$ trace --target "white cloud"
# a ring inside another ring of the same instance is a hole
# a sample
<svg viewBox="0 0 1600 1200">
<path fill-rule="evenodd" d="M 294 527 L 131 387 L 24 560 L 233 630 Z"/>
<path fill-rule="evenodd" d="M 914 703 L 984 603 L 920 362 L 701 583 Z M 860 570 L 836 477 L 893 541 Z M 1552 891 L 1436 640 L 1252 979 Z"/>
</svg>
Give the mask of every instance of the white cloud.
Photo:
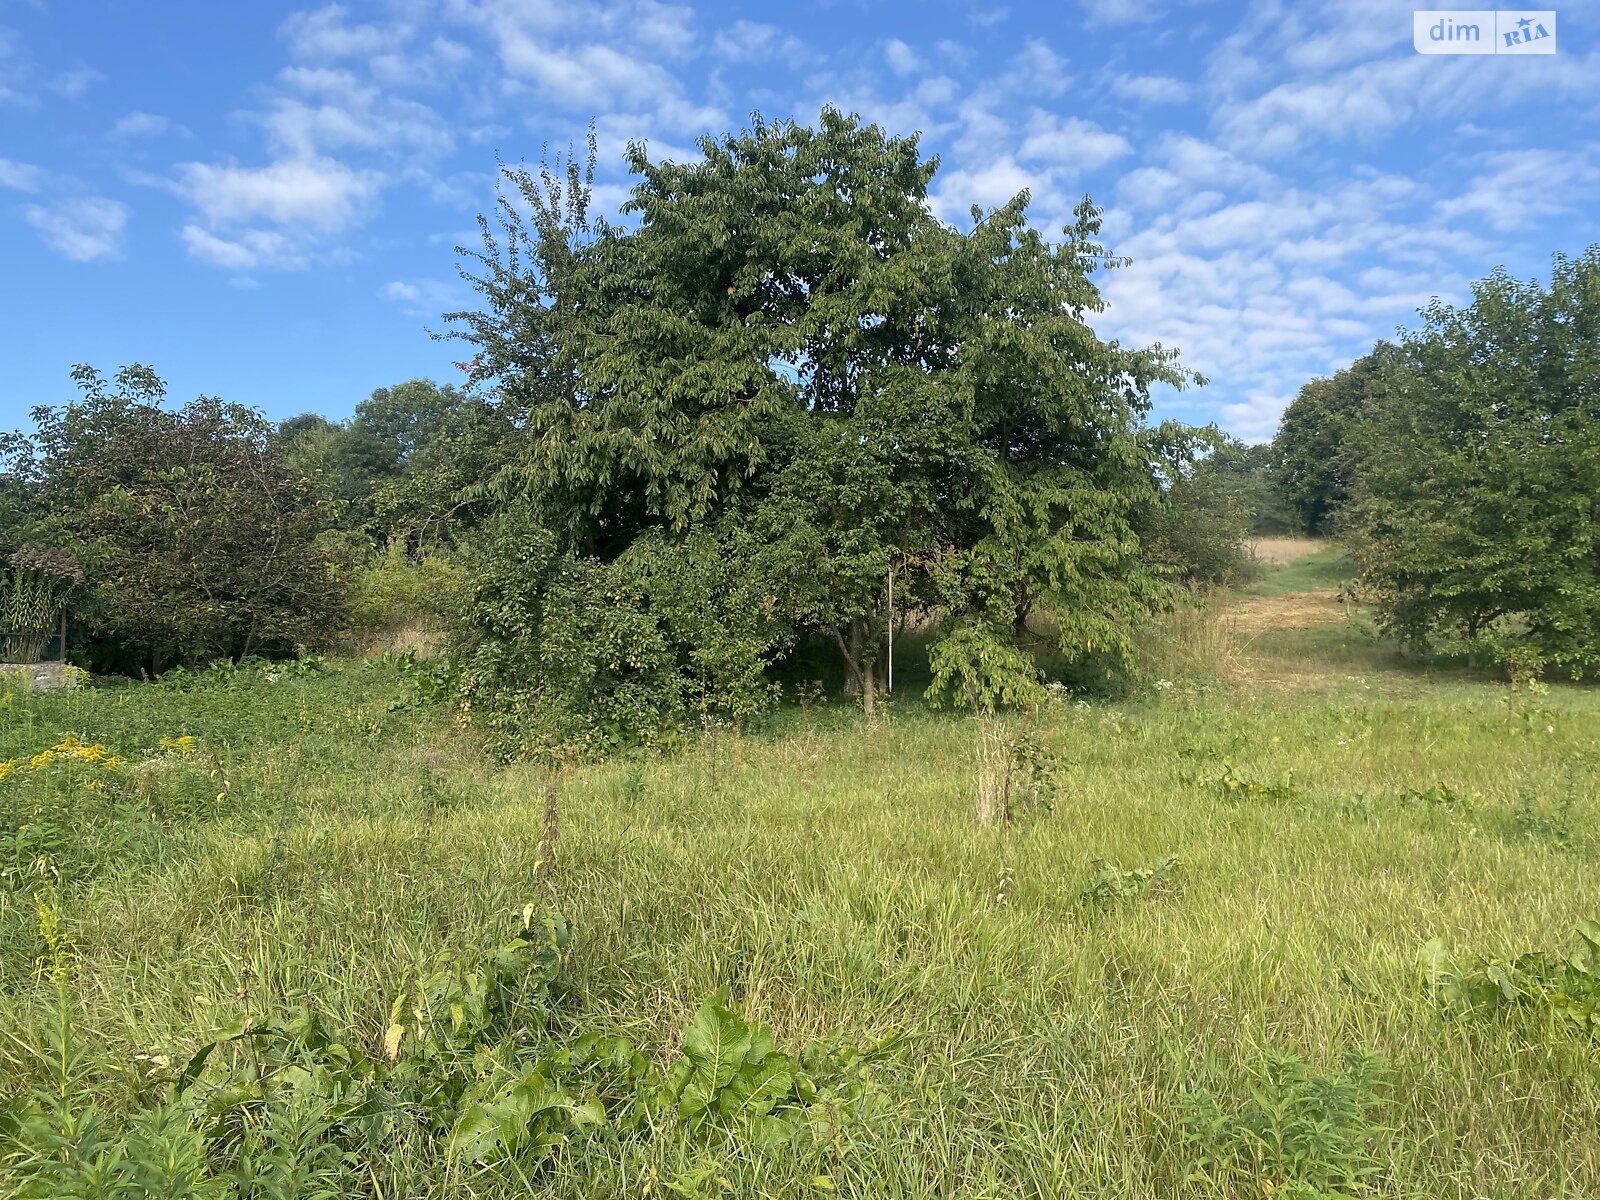
<svg viewBox="0 0 1600 1200">
<path fill-rule="evenodd" d="M 109 132 L 112 137 L 123 138 L 157 137 L 166 132 L 169 127 L 167 118 L 154 114 L 136 111 L 128 114 L 119 119 Z"/>
<path fill-rule="evenodd" d="M 283 22 L 282 30 L 296 58 L 323 61 L 330 61 L 347 58 L 368 58 L 404 43 L 410 37 L 410 30 L 404 26 L 384 27 L 368 24 L 348 24 L 345 6 L 335 3 L 317 10 L 294 13 Z"/>
<path fill-rule="evenodd" d="M 1020 192 L 1026 189 L 1036 199 L 1042 194 L 1049 192 L 1049 180 L 1042 173 L 1030 172 L 1009 155 L 1003 155 L 984 166 L 941 171 L 936 178 L 937 191 L 931 199 L 932 208 L 941 219 L 955 223 L 964 221 L 973 205 L 985 209 L 991 209 L 1008 203 Z"/>
<path fill-rule="evenodd" d="M 1148 22 L 1158 15 L 1161 0 L 1081 0 L 1086 24 L 1092 27 Z"/>
<path fill-rule="evenodd" d="M 1148 164 L 1122 177 L 1118 195 L 1131 208 L 1108 213 L 1112 249 L 1133 261 L 1105 279 L 1106 331 L 1133 345 L 1160 341 L 1182 348 L 1184 363 L 1218 383 L 1221 397 L 1177 400 L 1169 406 L 1191 418 L 1219 417 L 1235 434 L 1251 439 L 1270 437 L 1280 412 L 1305 380 L 1349 362 L 1404 322 L 1432 295 L 1459 295 L 1465 286 L 1462 262 L 1490 251 L 1485 243 L 1418 209 L 1426 198 L 1417 180 L 1365 167 L 1349 168 L 1341 180 L 1316 188 L 1296 187 L 1209 143 L 1184 136 L 1161 140 Z"/>
<path fill-rule="evenodd" d="M 105 80 L 105 75 L 86 66 L 81 65 L 53 77 L 47 85 L 51 91 L 69 100 L 79 99 L 94 85 Z"/>
<path fill-rule="evenodd" d="M 219 236 L 193 223 L 183 226 L 181 236 L 191 256 L 226 269 L 248 271 L 260 268 L 297 269 L 306 265 L 306 254 L 292 238 L 278 231 L 251 229 L 226 237 Z"/>
<path fill-rule="evenodd" d="M 1076 117 L 1062 117 L 1034 109 L 1018 156 L 1024 160 L 1049 162 L 1065 169 L 1093 170 L 1132 152 L 1132 146 L 1120 135 L 1108 131 L 1093 122 Z"/>
<path fill-rule="evenodd" d="M 378 291 L 380 298 L 396 303 L 408 314 L 436 318 L 444 312 L 461 306 L 463 299 L 460 287 L 444 281 L 425 279 L 391 281 Z"/>
<path fill-rule="evenodd" d="M 612 6 L 604 19 L 613 33 L 622 27 L 641 45 L 654 48 L 670 57 L 684 56 L 693 48 L 696 38 L 693 28 L 694 11 L 690 6 L 662 4 L 654 0 L 634 0 L 633 4 Z"/>
<path fill-rule="evenodd" d="M 904 41 L 894 37 L 884 45 L 884 59 L 895 74 L 903 76 L 911 74 L 918 70 L 922 64 L 916 52 Z"/>
<path fill-rule="evenodd" d="M 727 60 L 741 63 L 780 59 L 793 59 L 803 54 L 803 47 L 799 40 L 775 26 L 741 19 L 728 28 L 718 32 L 712 42 L 712 54 Z"/>
<path fill-rule="evenodd" d="M 1148 75 L 1118 74 L 1110 80 L 1110 89 L 1115 96 L 1141 104 L 1180 104 L 1188 100 L 1192 91 L 1190 84 L 1170 76 L 1155 74 Z"/>
<path fill-rule="evenodd" d="M 1045 41 L 1039 38 L 1029 38 L 1002 78 L 1002 86 L 1010 90 L 1036 96 L 1054 96 L 1064 92 L 1070 83 L 1065 59 L 1055 53 Z"/>
<path fill-rule="evenodd" d="M 1477 216 L 1495 230 L 1508 231 L 1533 226 L 1538 222 L 1574 211 L 1581 204 L 1591 212 L 1600 209 L 1600 154 L 1594 146 L 1573 151 L 1538 149 L 1490 152 L 1479 159 L 1490 169 L 1473 180 L 1462 195 L 1439 202 L 1437 210 L 1442 217 Z"/>
<path fill-rule="evenodd" d="M 103 197 L 83 197 L 64 200 L 48 205 L 28 205 L 24 211 L 25 218 L 51 248 L 72 261 L 86 262 L 104 258 L 120 257 L 122 236 L 128 222 L 128 209 L 123 203 Z"/>
<path fill-rule="evenodd" d="M 451 129 L 433 108 L 419 102 L 387 94 L 346 71 L 323 68 L 292 67 L 280 73 L 278 80 L 297 95 L 277 97 L 262 118 L 275 147 L 292 157 L 311 156 L 327 150 L 353 147 L 370 150 L 419 153 L 430 156 L 445 156 L 455 147 Z"/>
<path fill-rule="evenodd" d="M 1374 141 L 1408 129 L 1418 119 L 1454 121 L 1473 112 L 1492 111 L 1532 95 L 1547 100 L 1600 96 L 1600 53 L 1550 56 L 1537 72 L 1505 69 L 1510 61 L 1494 56 L 1434 56 L 1412 54 L 1369 61 L 1320 77 L 1296 76 L 1257 95 L 1231 97 L 1213 111 L 1213 122 L 1226 144 L 1248 154 L 1273 156 L 1290 154 L 1313 140 L 1325 147 L 1345 140 Z M 1238 88 L 1239 79 L 1218 86 Z"/>
<path fill-rule="evenodd" d="M 659 61 L 685 55 L 695 42 L 688 9 L 647 0 L 628 0 L 613 4 L 536 4 L 519 7 L 456 0 L 457 10 L 491 36 L 507 77 L 502 87 L 513 99 L 531 94 L 567 112 L 583 115 L 629 113 L 650 114 L 637 130 L 638 135 L 664 130 L 699 134 L 726 124 L 720 109 L 690 100 L 681 79 Z"/>
<path fill-rule="evenodd" d="M 37 192 L 44 180 L 44 172 L 36 166 L 0 157 L 0 187 L 28 193 Z"/>
<path fill-rule="evenodd" d="M 386 86 L 398 88 L 437 87 L 442 83 L 459 75 L 472 61 L 473 53 L 470 47 L 447 37 L 434 37 L 426 46 L 378 53 L 366 61 L 374 81 Z"/>
<path fill-rule="evenodd" d="M 337 232 L 352 223 L 376 193 L 381 181 L 375 174 L 355 170 L 328 157 L 283 158 L 264 167 L 245 167 L 229 164 L 181 163 L 180 187 L 189 200 L 214 225 L 245 224 L 260 219 L 321 233 Z"/>
</svg>

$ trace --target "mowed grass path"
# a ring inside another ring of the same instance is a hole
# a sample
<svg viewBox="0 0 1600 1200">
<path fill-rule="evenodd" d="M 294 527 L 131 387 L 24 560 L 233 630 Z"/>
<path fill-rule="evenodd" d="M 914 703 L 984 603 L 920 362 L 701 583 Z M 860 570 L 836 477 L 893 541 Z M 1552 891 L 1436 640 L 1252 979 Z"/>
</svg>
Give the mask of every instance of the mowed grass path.
<svg viewBox="0 0 1600 1200">
<path fill-rule="evenodd" d="M 974 724 L 905 701 L 872 727 L 844 708 L 789 712 L 764 733 L 722 735 L 668 760 L 581 769 L 560 780 L 561 841 L 547 897 L 576 931 L 562 1009 L 575 1023 L 627 1032 L 664 1060 L 702 995 L 722 985 L 788 1047 L 835 1030 L 865 1040 L 900 1031 L 907 1042 L 874 1072 L 888 1110 L 804 1161 L 730 1141 L 575 1142 L 517 1189 L 464 1176 L 436 1180 L 419 1195 L 815 1195 L 818 1175 L 854 1197 L 1170 1197 L 1267 1194 L 1199 1180 L 1178 1113 L 1196 1087 L 1243 1106 L 1275 1051 L 1331 1071 L 1347 1051 L 1372 1050 L 1386 1060 L 1372 1194 L 1388 1197 L 1582 1197 L 1600 1194 L 1600 1045 L 1544 1020 L 1448 1020 L 1432 1002 L 1417 953 L 1434 936 L 1467 956 L 1561 947 L 1578 919 L 1600 915 L 1599 694 L 1572 686 L 1513 701 L 1495 684 L 1409 682 L 1401 694 L 1337 673 L 1318 692 L 1177 688 L 1140 703 L 1063 705 L 1039 722 L 1039 737 L 1067 759 L 1055 808 L 994 830 L 973 826 Z M 112 1107 L 126 1098 L 136 1051 L 190 1046 L 242 1012 L 267 1013 L 304 998 L 376 1046 L 391 997 L 421 950 L 497 941 L 532 895 L 545 774 L 486 763 L 438 712 L 389 711 L 393 677 L 352 665 L 326 676 L 185 692 L 144 689 L 12 702 L 0 757 L 71 732 L 137 752 L 163 734 L 195 733 L 236 796 L 213 818 L 173 826 L 59 895 L 77 955 L 75 1025 Z M 39 949 L 29 896 L 0 892 L 0 1029 L 36 1044 L 49 1004 L 28 966 Z M 1108 909 L 1081 902 L 1098 858 L 1133 868 L 1172 854 L 1181 861 L 1172 886 Z M 1227 758 L 1238 775 L 1270 783 L 1289 770 L 1297 795 L 1240 799 L 1211 781 Z M 38 1076 L 12 1042 L 0 1049 L 0 1091 L 25 1088 Z M 1458 811 L 1402 797 L 1441 784 L 1471 801 Z"/>
</svg>

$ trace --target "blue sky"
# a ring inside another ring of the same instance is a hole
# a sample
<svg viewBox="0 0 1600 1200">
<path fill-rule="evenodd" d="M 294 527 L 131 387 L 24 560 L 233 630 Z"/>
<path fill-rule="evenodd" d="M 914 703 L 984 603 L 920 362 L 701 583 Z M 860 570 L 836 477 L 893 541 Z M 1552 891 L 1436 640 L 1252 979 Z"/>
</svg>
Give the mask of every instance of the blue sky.
<svg viewBox="0 0 1600 1200">
<path fill-rule="evenodd" d="M 452 254 L 494 198 L 496 154 L 512 162 L 580 141 L 592 118 L 600 135 L 602 204 L 621 203 L 623 145 L 642 138 L 657 157 L 687 157 L 698 135 L 742 127 L 751 111 L 812 122 L 825 102 L 863 114 L 940 155 L 934 205 L 949 220 L 1028 188 L 1040 228 L 1057 228 L 1084 192 L 1106 208 L 1106 240 L 1134 264 L 1107 277 L 1102 334 L 1174 346 L 1212 385 L 1160 401 L 1158 415 L 1219 424 L 1249 439 L 1270 436 L 1279 412 L 1305 379 L 1346 365 L 1433 295 L 1461 299 L 1469 282 L 1502 263 L 1521 276 L 1545 272 L 1551 253 L 1600 241 L 1600 2 L 1560 8 L 1555 56 L 1420 56 L 1412 50 L 1412 7 L 1383 0 L 1217 3 L 1201 0 L 1052 0 L 1047 4 L 812 2 L 667 4 L 651 0 L 400 0 L 320 6 L 0 0 L 0 428 L 22 425 L 31 406 L 69 399 L 72 363 L 155 365 L 181 400 L 202 392 L 258 406 L 276 418 L 308 410 L 344 417 L 371 389 L 419 375 L 451 380 L 461 347 L 429 340 L 440 312 L 471 303 Z"/>
</svg>

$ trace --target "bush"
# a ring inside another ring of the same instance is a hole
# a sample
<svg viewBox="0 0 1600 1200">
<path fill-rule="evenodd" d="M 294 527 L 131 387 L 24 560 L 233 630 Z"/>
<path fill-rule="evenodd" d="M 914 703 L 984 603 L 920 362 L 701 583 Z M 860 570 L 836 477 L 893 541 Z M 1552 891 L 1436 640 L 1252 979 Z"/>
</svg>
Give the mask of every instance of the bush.
<svg viewBox="0 0 1600 1200">
<path fill-rule="evenodd" d="M 613 563 L 565 553 L 528 504 L 512 506 L 489 523 L 476 545 L 478 568 L 455 623 L 452 648 L 461 670 L 465 710 L 503 754 L 596 757 L 629 745 L 659 743 L 711 714 L 738 720 L 759 712 L 775 698 L 764 669 L 788 640 L 749 564 L 740 534 L 718 537 L 704 530 L 677 541 L 655 534 L 643 536 Z"/>
<path fill-rule="evenodd" d="M 357 575 L 352 590 L 350 613 L 353 630 L 365 646 L 426 643 L 447 624 L 451 604 L 464 588 L 462 567 L 441 557 L 413 558 L 400 543 L 391 543 L 385 551 L 373 557 Z"/>
</svg>

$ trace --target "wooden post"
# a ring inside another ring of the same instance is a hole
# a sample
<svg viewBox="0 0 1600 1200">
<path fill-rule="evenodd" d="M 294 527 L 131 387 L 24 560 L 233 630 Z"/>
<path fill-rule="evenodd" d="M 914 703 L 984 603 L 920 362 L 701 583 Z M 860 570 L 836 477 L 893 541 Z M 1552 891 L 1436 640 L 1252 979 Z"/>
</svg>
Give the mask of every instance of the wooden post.
<svg viewBox="0 0 1600 1200">
<path fill-rule="evenodd" d="M 893 691 L 893 667 L 894 659 L 893 655 L 894 633 L 894 597 L 893 593 L 894 569 L 892 563 L 889 568 L 887 590 L 888 622 L 888 645 L 886 691 L 892 695 Z"/>
</svg>

